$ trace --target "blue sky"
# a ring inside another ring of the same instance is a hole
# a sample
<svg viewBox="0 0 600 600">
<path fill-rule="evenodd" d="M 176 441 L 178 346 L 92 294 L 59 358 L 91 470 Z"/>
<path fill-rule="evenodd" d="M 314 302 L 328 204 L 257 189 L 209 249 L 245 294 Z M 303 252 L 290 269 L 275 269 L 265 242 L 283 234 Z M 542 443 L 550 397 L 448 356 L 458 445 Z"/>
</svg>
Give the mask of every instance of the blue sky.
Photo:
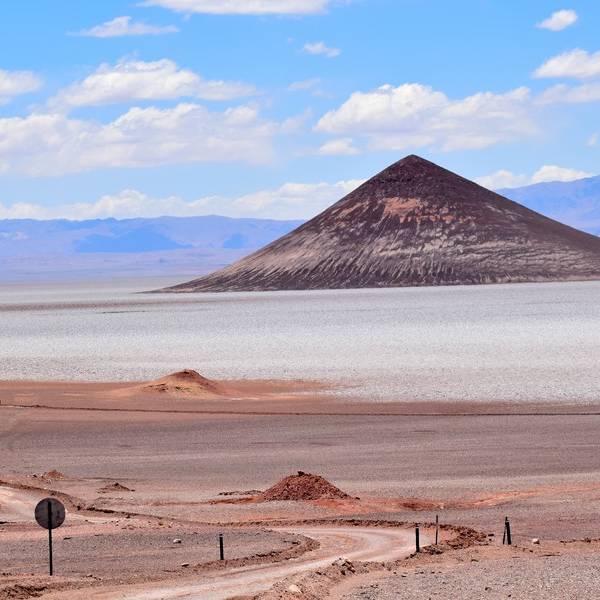
<svg viewBox="0 0 600 600">
<path fill-rule="evenodd" d="M 596 1 L 432 0 L 170 0 L 81 2 L 32 0 L 9 0 L 2 5 L 0 45 L 0 217 L 71 218 L 206 214 L 287 218 L 308 218 L 381 169 L 409 153 L 416 153 L 492 187 L 516 186 L 544 180 L 566 180 L 599 173 L 600 141 L 600 6 Z"/>
</svg>

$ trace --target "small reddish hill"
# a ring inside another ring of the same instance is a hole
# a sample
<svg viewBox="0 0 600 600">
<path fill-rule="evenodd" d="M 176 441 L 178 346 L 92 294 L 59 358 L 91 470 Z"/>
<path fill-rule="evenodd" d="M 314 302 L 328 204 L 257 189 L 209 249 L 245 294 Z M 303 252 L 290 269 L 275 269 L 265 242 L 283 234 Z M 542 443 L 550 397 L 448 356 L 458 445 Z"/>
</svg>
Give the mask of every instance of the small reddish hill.
<svg viewBox="0 0 600 600">
<path fill-rule="evenodd" d="M 600 279 L 600 238 L 561 224 L 417 156 L 411 155 L 390 166 L 311 220 L 255 253 L 221 270 L 165 290 L 177 292 L 257 291 L 470 284 Z"/>
<path fill-rule="evenodd" d="M 201 375 L 196 371 L 191 369 L 187 369 L 169 375 L 160 379 L 150 382 L 142 386 L 142 390 L 148 392 L 207 396 L 219 395 L 223 393 L 221 386 L 216 382 L 206 378 Z"/>
<path fill-rule="evenodd" d="M 321 476 L 299 471 L 297 475 L 292 475 L 285 478 L 255 498 L 259 502 L 282 501 L 294 501 L 328 499 L 343 499 L 350 498 L 350 496 L 329 482 Z"/>
<path fill-rule="evenodd" d="M 122 388 L 112 394 L 117 397 L 126 397 L 150 394 L 161 394 L 173 396 L 179 396 L 203 398 L 215 398 L 224 395 L 226 392 L 225 388 L 219 383 L 204 377 L 194 370 L 190 369 L 186 369 L 166 376 L 156 380 L 130 387 Z"/>
</svg>

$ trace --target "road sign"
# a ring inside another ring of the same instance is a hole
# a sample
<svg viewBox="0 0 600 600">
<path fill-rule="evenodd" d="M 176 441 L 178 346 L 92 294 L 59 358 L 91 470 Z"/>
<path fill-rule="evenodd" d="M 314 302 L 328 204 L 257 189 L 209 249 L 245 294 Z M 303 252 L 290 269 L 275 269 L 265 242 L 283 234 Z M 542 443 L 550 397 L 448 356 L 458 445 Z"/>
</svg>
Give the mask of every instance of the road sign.
<svg viewBox="0 0 600 600">
<path fill-rule="evenodd" d="M 40 527 L 51 530 L 59 527 L 64 523 L 66 514 L 64 505 L 58 500 L 54 498 L 45 498 L 38 503 L 35 509 L 35 518 Z"/>
<path fill-rule="evenodd" d="M 65 507 L 60 501 L 55 498 L 45 498 L 38 503 L 35 509 L 34 515 L 37 522 L 41 527 L 48 530 L 49 554 L 49 574 L 53 576 L 53 559 L 52 536 L 52 530 L 58 528 L 64 523 L 66 515 Z"/>
</svg>

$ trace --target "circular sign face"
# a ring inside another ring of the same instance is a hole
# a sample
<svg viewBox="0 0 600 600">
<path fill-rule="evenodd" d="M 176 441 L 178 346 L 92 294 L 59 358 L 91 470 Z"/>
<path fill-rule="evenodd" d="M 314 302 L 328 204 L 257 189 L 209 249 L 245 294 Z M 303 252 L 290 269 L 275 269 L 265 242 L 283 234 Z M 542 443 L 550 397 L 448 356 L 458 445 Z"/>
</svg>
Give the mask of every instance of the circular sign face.
<svg viewBox="0 0 600 600">
<path fill-rule="evenodd" d="M 55 529 L 59 527 L 64 523 L 66 514 L 64 505 L 60 501 L 55 498 L 45 498 L 38 503 L 35 509 L 35 519 L 40 526 L 46 529 Z"/>
</svg>

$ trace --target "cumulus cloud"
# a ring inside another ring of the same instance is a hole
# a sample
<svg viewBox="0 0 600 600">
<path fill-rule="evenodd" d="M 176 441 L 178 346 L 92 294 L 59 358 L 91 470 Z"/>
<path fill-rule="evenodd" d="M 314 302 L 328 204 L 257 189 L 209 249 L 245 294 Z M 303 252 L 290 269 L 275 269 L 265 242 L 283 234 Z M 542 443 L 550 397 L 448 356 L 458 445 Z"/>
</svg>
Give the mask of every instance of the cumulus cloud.
<svg viewBox="0 0 600 600">
<path fill-rule="evenodd" d="M 102 64 L 97 70 L 82 81 L 77 82 L 62 90 L 48 102 L 53 109 L 67 109 L 75 107 L 102 105 L 143 100 L 156 100 L 173 99 L 187 96 L 208 100 L 228 100 L 250 95 L 256 92 L 255 88 L 247 84 L 217 80 L 205 80 L 191 70 L 181 68 L 173 61 L 166 59 L 150 62 L 131 60 L 120 60 L 116 65 Z"/>
<path fill-rule="evenodd" d="M 555 12 L 549 17 L 537 24 L 538 28 L 546 29 L 552 31 L 561 31 L 577 22 L 578 18 L 576 11 L 564 9 Z"/>
<path fill-rule="evenodd" d="M 322 155 L 354 155 L 359 154 L 359 150 L 354 145 L 352 138 L 337 138 L 339 139 L 334 139 L 327 142 L 320 147 L 318 153 Z"/>
<path fill-rule="evenodd" d="M 229 15 L 302 15 L 323 13 L 330 4 L 332 0 L 146 0 L 141 4 L 147 6 L 158 6 L 186 14 L 197 13 Z"/>
<path fill-rule="evenodd" d="M 538 78 L 567 78 L 578 79 L 583 81 L 577 85 L 568 85 L 563 83 L 552 86 L 539 95 L 537 99 L 537 104 L 548 104 L 569 103 L 574 104 L 600 101 L 600 52 L 590 53 L 580 49 L 575 49 L 552 58 L 547 61 L 534 72 L 534 76 Z"/>
<path fill-rule="evenodd" d="M 106 195 L 93 202 L 84 202 L 54 206 L 47 206 L 31 203 L 18 203 L 11 206 L 0 205 L 0 219 L 17 218 L 29 218 L 40 219 L 63 218 L 78 220 L 101 218 L 124 218 L 170 216 L 193 216 L 213 214 L 235 217 L 256 217 L 290 219 L 303 219 L 312 217 L 360 185 L 363 180 L 349 180 L 333 183 L 286 183 L 275 189 L 259 191 L 237 197 L 210 196 L 188 201 L 176 195 L 160 198 L 155 198 L 134 189 L 126 189 L 115 195 Z"/>
<path fill-rule="evenodd" d="M 269 161 L 272 157 L 272 139 L 281 126 L 262 119 L 255 108 L 244 106 L 235 107 L 222 111 L 209 111 L 206 107 L 191 103 L 182 103 L 170 108 L 132 108 L 114 120 L 105 124 L 89 120 L 73 119 L 61 114 L 32 114 L 26 117 L 0 118 L 0 171 L 25 173 L 31 175 L 56 175 L 109 167 L 139 167 L 196 162 L 220 162 L 243 161 L 254 163 Z"/>
<path fill-rule="evenodd" d="M 412 147 L 440 146 L 443 150 L 474 149 L 484 148 L 498 143 L 512 141 L 536 133 L 537 129 L 529 112 L 531 102 L 529 89 L 519 88 L 503 94 L 483 92 L 458 100 L 451 100 L 443 93 L 421 84 L 410 83 L 395 87 L 388 84 L 368 92 L 355 92 L 340 107 L 325 114 L 316 125 L 317 131 L 344 136 L 364 136 L 371 150 L 402 150 Z"/>
<path fill-rule="evenodd" d="M 42 85 L 42 81 L 37 75 L 30 71 L 9 71 L 0 69 L 0 104 L 5 104 L 16 96 L 35 91 L 39 89 Z"/>
<path fill-rule="evenodd" d="M 574 49 L 551 58 L 534 71 L 534 76 L 538 78 L 563 78 L 586 79 L 595 78 L 600 76 L 600 51 L 593 53 L 580 49 Z"/>
<path fill-rule="evenodd" d="M 108 38 L 130 36 L 153 35 L 161 35 L 179 32 L 178 28 L 172 25 L 164 26 L 157 26 L 151 25 L 141 22 L 134 22 L 130 16 L 120 16 L 89 29 L 85 29 L 78 32 L 75 35 L 87 37 Z"/>
<path fill-rule="evenodd" d="M 532 175 L 516 174 L 508 170 L 501 170 L 486 176 L 480 177 L 475 179 L 476 182 L 485 187 L 492 190 L 496 189 L 522 187 L 528 185 L 546 182 L 567 182 L 593 176 L 593 174 L 585 171 L 552 165 L 544 165 Z"/>
<path fill-rule="evenodd" d="M 302 49 L 304 53 L 315 55 L 323 55 L 328 58 L 335 58 L 341 54 L 341 50 L 337 48 L 329 47 L 323 42 L 321 40 L 320 42 L 308 43 L 305 44 Z"/>
</svg>

